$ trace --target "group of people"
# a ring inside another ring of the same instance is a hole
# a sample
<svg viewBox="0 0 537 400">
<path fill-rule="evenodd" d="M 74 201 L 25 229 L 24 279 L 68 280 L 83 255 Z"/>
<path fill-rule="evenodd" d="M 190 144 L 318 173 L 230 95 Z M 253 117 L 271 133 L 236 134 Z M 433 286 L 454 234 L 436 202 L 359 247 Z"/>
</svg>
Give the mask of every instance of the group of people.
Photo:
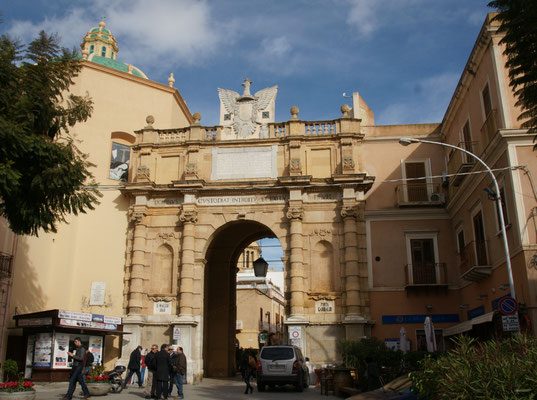
<svg viewBox="0 0 537 400">
<path fill-rule="evenodd" d="M 179 400 L 184 398 L 183 389 L 183 379 L 186 374 L 187 364 L 186 357 L 181 346 L 174 347 L 162 344 L 159 352 L 158 345 L 154 344 L 151 349 L 145 356 L 144 362 L 147 369 L 147 382 L 145 386 L 145 399 L 153 398 L 158 399 L 162 398 L 166 399 L 172 394 L 174 385 L 177 387 L 178 396 Z M 141 372 L 142 346 L 138 346 L 131 354 L 128 366 L 129 372 L 125 381 L 125 385 L 135 373 L 137 375 L 139 388 L 143 388 L 143 379 Z"/>
<path fill-rule="evenodd" d="M 181 346 L 172 347 L 166 344 L 162 344 L 158 352 L 158 346 L 155 344 L 151 346 L 151 350 L 145 354 L 144 361 L 147 368 L 147 383 L 145 386 L 145 399 L 153 398 L 158 399 L 162 398 L 167 399 L 172 393 L 174 384 L 177 388 L 178 396 L 179 400 L 184 398 L 183 389 L 183 380 L 186 374 L 187 368 L 187 363 L 185 355 Z M 63 400 L 71 400 L 76 387 L 77 382 L 80 383 L 83 393 L 83 398 L 86 399 L 90 397 L 89 391 L 85 383 L 84 376 L 93 361 L 93 357 L 90 352 L 85 349 L 79 337 L 74 338 L 75 350 L 67 353 L 72 359 L 72 369 L 67 393 L 64 395 Z M 143 388 L 144 378 L 141 373 L 142 359 L 142 346 L 139 346 L 131 353 L 128 366 L 129 372 L 125 381 L 124 388 L 135 373 L 138 380 L 138 387 Z"/>
</svg>

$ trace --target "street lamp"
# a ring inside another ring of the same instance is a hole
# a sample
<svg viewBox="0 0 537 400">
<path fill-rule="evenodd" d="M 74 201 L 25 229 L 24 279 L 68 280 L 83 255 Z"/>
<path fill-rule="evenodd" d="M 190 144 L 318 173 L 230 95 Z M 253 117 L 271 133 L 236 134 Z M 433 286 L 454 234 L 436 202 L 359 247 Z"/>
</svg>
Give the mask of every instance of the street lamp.
<svg viewBox="0 0 537 400">
<path fill-rule="evenodd" d="M 505 222 L 503 214 L 503 208 L 501 202 L 500 190 L 496 179 L 493 172 L 483 160 L 473 153 L 463 148 L 445 143 L 412 138 L 400 138 L 399 143 L 404 146 L 407 146 L 413 143 L 424 143 L 438 145 L 455 149 L 463 152 L 475 159 L 485 168 L 492 178 L 495 187 L 496 193 L 495 199 L 497 203 L 501 230 L 505 254 L 508 273 L 510 292 L 511 290 L 511 297 L 516 299 L 510 255 L 506 232 Z"/>
</svg>

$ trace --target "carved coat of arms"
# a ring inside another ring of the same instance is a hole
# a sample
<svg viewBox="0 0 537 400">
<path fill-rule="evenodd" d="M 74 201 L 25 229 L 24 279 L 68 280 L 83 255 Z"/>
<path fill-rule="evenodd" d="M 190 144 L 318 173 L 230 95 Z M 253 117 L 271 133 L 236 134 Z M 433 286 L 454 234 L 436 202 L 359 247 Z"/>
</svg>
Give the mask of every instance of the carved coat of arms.
<svg viewBox="0 0 537 400">
<path fill-rule="evenodd" d="M 232 128 L 236 136 L 241 139 L 249 138 L 259 130 L 259 137 L 268 137 L 268 130 L 267 123 L 274 120 L 272 115 L 266 118 L 259 118 L 259 113 L 269 108 L 271 102 L 276 97 L 278 86 L 269 87 L 256 92 L 255 95 L 251 95 L 250 90 L 251 80 L 247 78 L 242 84 L 244 91 L 242 95 L 232 90 L 223 89 L 219 88 L 218 91 L 221 102 L 226 111 L 228 120 L 232 122 Z"/>
</svg>

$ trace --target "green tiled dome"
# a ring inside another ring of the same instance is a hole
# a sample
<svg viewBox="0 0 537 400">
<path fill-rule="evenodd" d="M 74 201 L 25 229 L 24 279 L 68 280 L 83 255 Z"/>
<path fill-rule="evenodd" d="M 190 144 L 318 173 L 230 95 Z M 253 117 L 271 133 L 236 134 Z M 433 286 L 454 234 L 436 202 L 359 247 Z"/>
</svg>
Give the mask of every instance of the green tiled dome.
<svg viewBox="0 0 537 400">
<path fill-rule="evenodd" d="M 128 65 L 124 63 L 117 60 L 114 60 L 110 58 L 98 56 L 94 53 L 89 56 L 88 60 L 104 66 L 128 73 Z M 148 79 L 146 75 L 139 69 L 133 65 L 132 71 L 132 75 L 134 75 L 146 79 Z"/>
</svg>

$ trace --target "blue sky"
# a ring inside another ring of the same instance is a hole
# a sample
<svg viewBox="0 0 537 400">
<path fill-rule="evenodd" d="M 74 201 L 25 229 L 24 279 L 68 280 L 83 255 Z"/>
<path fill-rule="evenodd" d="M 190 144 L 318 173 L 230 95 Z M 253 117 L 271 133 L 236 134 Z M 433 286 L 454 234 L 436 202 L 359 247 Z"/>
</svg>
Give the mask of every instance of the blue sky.
<svg viewBox="0 0 537 400">
<path fill-rule="evenodd" d="M 491 9 L 487 7 L 488 0 L 216 0 L 211 1 L 195 0 L 17 0 L 4 2 L 0 7 L 4 22 L 0 26 L 0 33 L 7 33 L 28 43 L 42 28 L 49 33 L 58 33 L 64 46 L 78 48 L 85 34 L 92 27 L 97 26 L 104 15 L 107 26 L 119 42 L 118 60 L 136 65 L 151 79 L 165 84 L 170 73 L 174 72 L 175 84 L 192 112 L 201 112 L 203 125 L 217 125 L 219 112 L 218 87 L 242 92 L 241 84 L 245 76 L 253 80 L 252 93 L 269 86 L 279 85 L 276 107 L 276 122 L 290 119 L 289 108 L 295 105 L 300 108 L 299 117 L 304 120 L 325 120 L 339 118 L 341 104 L 351 104 L 351 99 L 341 96 L 357 90 L 374 112 L 376 125 L 436 122 L 441 121 L 485 17 Z M 272 254 L 274 247 L 264 249 L 265 258 L 274 260 L 282 256 Z"/>
</svg>

